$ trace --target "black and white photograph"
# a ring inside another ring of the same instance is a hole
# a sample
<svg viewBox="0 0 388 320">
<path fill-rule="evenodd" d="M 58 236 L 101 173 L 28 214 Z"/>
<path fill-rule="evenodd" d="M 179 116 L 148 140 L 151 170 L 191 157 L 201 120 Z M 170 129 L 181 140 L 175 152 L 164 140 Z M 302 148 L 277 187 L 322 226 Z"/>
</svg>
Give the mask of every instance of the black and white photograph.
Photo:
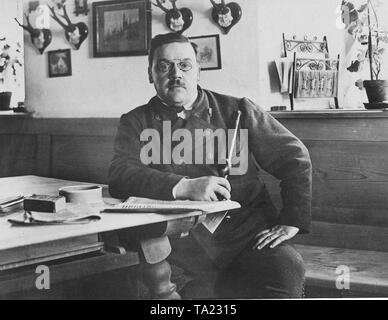
<svg viewBox="0 0 388 320">
<path fill-rule="evenodd" d="M 147 53 L 150 39 L 150 31 L 149 2 L 144 0 L 136 1 L 113 1 L 93 2 L 93 9 L 94 29 L 93 33 L 94 45 L 94 57 L 100 57 L 119 56 L 142 55 Z"/>
<path fill-rule="evenodd" d="M 202 36 L 190 37 L 191 41 L 197 45 L 197 51 L 198 49 L 197 58 L 201 66 L 201 70 L 216 70 L 222 68 L 221 59 L 220 44 L 219 35 L 218 34 L 214 35 L 210 35 Z"/>
<path fill-rule="evenodd" d="M 0 0 L 0 300 L 126 300 L 130 314 L 140 311 L 141 319 L 196 319 L 204 316 L 249 319 L 262 314 L 262 307 L 273 300 L 282 303 L 300 301 L 304 304 L 320 300 L 388 300 L 388 1 L 382 0 L 232 0 L 126 0 L 52 1 Z M 91 36 L 76 49 L 68 40 L 69 34 L 84 25 Z M 43 50 L 37 50 L 35 39 L 47 37 Z M 52 11 L 50 23 L 39 14 Z"/>
<path fill-rule="evenodd" d="M 48 51 L 48 63 L 49 77 L 59 77 L 70 76 L 72 75 L 71 54 L 71 50 L 69 49 L 66 49 L 62 50 Z"/>
</svg>

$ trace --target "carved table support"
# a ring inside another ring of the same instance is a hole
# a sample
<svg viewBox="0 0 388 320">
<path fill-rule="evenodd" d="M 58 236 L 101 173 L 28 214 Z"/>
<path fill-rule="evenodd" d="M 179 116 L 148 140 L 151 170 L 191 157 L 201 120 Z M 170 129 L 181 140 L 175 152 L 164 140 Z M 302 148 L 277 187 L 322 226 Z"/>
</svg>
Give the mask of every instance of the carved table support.
<svg viewBox="0 0 388 320">
<path fill-rule="evenodd" d="M 199 221 L 199 217 L 191 217 L 182 219 L 170 221 L 167 224 L 163 237 L 144 240 L 141 240 L 140 243 L 144 259 L 142 266 L 142 272 L 144 284 L 147 286 L 151 294 L 151 298 L 156 299 L 170 299 L 174 300 L 181 299 L 180 295 L 176 292 L 177 286 L 171 282 L 171 267 L 166 259 L 171 254 L 171 246 L 167 235 L 174 236 L 180 236 L 184 235 L 196 225 Z"/>
<path fill-rule="evenodd" d="M 151 299 L 162 299 L 177 300 L 181 299 L 180 295 L 176 292 L 177 286 L 171 282 L 171 268 L 169 264 L 166 260 L 153 264 L 144 263 L 142 266 L 143 281 L 150 291 Z"/>
<path fill-rule="evenodd" d="M 152 299 L 180 299 L 180 295 L 176 292 L 177 286 L 171 282 L 171 268 L 169 264 L 165 259 L 171 254 L 171 246 L 167 236 L 144 240 L 139 241 L 144 259 L 141 266 L 144 284 L 148 287 Z"/>
<path fill-rule="evenodd" d="M 172 249 L 169 241 L 168 236 L 174 236 L 181 237 L 185 235 L 194 227 L 203 220 L 204 216 L 196 216 L 186 218 L 168 221 L 167 223 L 152 226 L 143 226 L 137 229 L 133 229 L 132 231 L 143 238 L 140 242 L 140 252 L 141 266 L 140 264 L 142 278 L 150 293 L 152 299 L 169 299 L 176 300 L 181 298 L 177 291 L 177 285 L 171 282 L 171 267 L 166 259 L 170 254 Z M 115 249 L 120 248 L 118 245 L 118 238 L 114 241 L 105 234 L 104 241 L 107 249 Z"/>
</svg>

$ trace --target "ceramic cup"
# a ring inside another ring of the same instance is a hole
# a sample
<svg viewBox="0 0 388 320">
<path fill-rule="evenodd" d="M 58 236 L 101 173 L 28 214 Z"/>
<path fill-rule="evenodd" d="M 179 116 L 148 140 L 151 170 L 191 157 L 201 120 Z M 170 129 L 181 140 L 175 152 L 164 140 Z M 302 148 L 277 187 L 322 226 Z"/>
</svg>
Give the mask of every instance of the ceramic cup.
<svg viewBox="0 0 388 320">
<path fill-rule="evenodd" d="M 59 194 L 65 197 L 67 202 L 81 204 L 96 204 L 102 202 L 102 187 L 97 185 L 78 185 L 74 186 L 70 186 L 59 188 Z"/>
</svg>

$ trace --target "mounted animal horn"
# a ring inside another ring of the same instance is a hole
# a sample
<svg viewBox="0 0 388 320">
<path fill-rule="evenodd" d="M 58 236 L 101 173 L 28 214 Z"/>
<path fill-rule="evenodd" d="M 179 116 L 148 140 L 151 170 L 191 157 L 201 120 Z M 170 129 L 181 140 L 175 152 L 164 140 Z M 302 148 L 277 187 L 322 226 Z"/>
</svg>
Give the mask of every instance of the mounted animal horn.
<svg viewBox="0 0 388 320">
<path fill-rule="evenodd" d="M 240 5 L 234 2 L 228 3 L 226 4 L 224 0 L 221 0 L 221 3 L 217 4 L 214 0 L 210 0 L 213 6 L 212 14 L 212 18 L 215 23 L 223 30 L 226 35 L 234 25 L 238 23 L 242 15 L 242 11 Z"/>
<path fill-rule="evenodd" d="M 187 29 L 191 26 L 193 20 L 193 16 L 192 11 L 188 8 L 182 8 L 178 9 L 176 5 L 177 0 L 169 0 L 172 5 L 172 9 L 169 9 L 164 6 L 165 0 L 156 0 L 156 3 L 151 3 L 162 10 L 166 13 L 165 20 L 167 27 L 171 30 L 175 32 L 181 33 Z"/>
<path fill-rule="evenodd" d="M 72 45 L 78 50 L 81 45 L 88 35 L 88 28 L 86 24 L 82 22 L 76 23 L 77 24 L 72 23 L 67 13 L 65 5 L 60 5 L 63 11 L 63 15 L 60 15 L 61 18 L 65 19 L 66 23 L 61 20 L 56 13 L 54 7 L 49 7 L 52 14 L 51 16 L 65 31 L 65 36 L 68 42 Z"/>
<path fill-rule="evenodd" d="M 52 34 L 50 30 L 45 28 L 41 29 L 32 27 L 31 22 L 30 24 L 29 16 L 25 15 L 26 21 L 27 21 L 27 25 L 25 25 L 21 24 L 15 17 L 15 20 L 18 24 L 21 27 L 25 30 L 29 32 L 32 44 L 37 48 L 41 55 L 47 47 L 51 42 L 52 38 Z"/>
</svg>

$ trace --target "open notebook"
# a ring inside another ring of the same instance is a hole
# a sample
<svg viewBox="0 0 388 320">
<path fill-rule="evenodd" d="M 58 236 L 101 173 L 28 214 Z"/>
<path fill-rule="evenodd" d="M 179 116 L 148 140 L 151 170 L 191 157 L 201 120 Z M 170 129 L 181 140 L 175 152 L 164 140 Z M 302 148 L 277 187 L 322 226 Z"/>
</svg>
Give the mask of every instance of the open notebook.
<svg viewBox="0 0 388 320">
<path fill-rule="evenodd" d="M 205 213 L 212 213 L 235 209 L 240 208 L 240 204 L 237 202 L 229 200 L 219 201 L 201 201 L 179 200 L 169 201 L 159 200 L 137 197 L 129 197 L 127 200 L 115 206 L 109 208 L 105 208 L 104 212 L 141 213 L 158 213 L 167 214 L 180 213 L 192 211 L 201 211 Z"/>
<path fill-rule="evenodd" d="M 181 200 L 167 201 L 136 197 L 130 197 L 125 201 L 113 207 L 105 208 L 104 212 L 121 213 L 148 213 L 169 214 L 186 213 L 184 212 L 200 211 L 208 214 L 202 224 L 213 234 L 225 217 L 229 210 L 241 208 L 240 203 L 231 200 L 215 201 L 197 201 Z"/>
</svg>

